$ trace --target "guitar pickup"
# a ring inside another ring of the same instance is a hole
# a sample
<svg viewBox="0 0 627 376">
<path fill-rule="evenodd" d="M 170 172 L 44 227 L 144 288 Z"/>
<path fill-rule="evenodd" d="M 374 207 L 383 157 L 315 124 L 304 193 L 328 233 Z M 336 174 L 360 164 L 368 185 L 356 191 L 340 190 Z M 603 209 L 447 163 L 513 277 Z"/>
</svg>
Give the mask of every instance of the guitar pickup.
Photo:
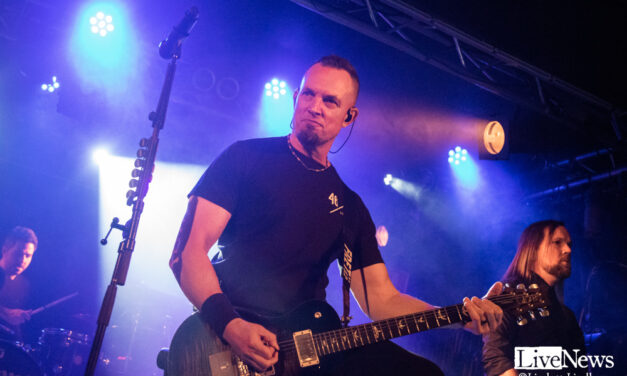
<svg viewBox="0 0 627 376">
<path fill-rule="evenodd" d="M 306 367 L 319 364 L 320 363 L 319 359 L 314 343 L 312 332 L 308 328 L 308 330 L 301 331 L 293 333 L 293 337 L 299 361 L 301 367 Z"/>
</svg>

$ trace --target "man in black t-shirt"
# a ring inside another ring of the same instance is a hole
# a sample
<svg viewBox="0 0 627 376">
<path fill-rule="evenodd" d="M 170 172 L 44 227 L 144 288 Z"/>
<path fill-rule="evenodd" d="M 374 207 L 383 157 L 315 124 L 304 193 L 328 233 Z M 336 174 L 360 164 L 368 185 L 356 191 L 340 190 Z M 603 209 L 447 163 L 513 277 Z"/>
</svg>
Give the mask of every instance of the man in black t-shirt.
<svg viewBox="0 0 627 376">
<path fill-rule="evenodd" d="M 324 299 L 328 266 L 339 257 L 338 247 L 343 227 L 350 229 L 353 255 L 351 289 L 360 306 L 373 321 L 430 309 L 430 304 L 401 293 L 392 284 L 376 244 L 374 223 L 359 196 L 346 187 L 327 158 L 330 148 L 341 129 L 352 124 L 360 112 L 355 105 L 359 89 L 358 75 L 348 60 L 335 56 L 326 56 L 308 69 L 294 95 L 293 132 L 286 137 L 243 141 L 233 144 L 214 161 L 190 194 L 188 208 L 173 251 L 170 265 L 184 293 L 214 330 L 246 362 L 261 371 L 277 362 L 279 345 L 274 334 L 260 325 L 243 320 L 233 309 L 233 305 L 265 314 L 281 314 L 310 299 Z M 441 371 L 432 363 L 406 352 L 387 341 L 365 356 L 356 355 L 354 362 L 336 373 L 369 374 L 394 374 L 394 368 L 409 374 L 441 375 Z M 502 310 L 489 300 L 464 298 L 465 307 L 473 320 L 466 328 L 477 333 L 484 333 L 497 327 L 502 317 Z M 207 256 L 208 249 L 218 240 L 225 260 L 213 266 Z M 500 294 L 500 285 L 496 284 L 489 294 Z"/>
</svg>

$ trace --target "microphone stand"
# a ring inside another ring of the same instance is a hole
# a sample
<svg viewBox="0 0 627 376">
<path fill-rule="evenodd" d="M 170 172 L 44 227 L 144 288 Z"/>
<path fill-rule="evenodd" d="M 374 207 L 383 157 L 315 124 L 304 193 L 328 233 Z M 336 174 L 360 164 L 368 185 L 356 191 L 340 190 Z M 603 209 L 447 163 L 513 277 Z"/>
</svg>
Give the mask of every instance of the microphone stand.
<svg viewBox="0 0 627 376">
<path fill-rule="evenodd" d="M 106 237 L 101 240 L 101 244 L 105 245 L 112 228 L 122 230 L 123 238 L 118 247 L 118 256 L 111 281 L 107 288 L 97 321 L 97 327 L 87 364 L 85 375 L 90 376 L 94 375 L 106 329 L 108 327 L 115 300 L 118 285 L 122 286 L 125 284 L 132 255 L 135 245 L 135 239 L 141 215 L 144 208 L 144 199 L 148 191 L 154 169 L 155 158 L 159 141 L 159 133 L 164 125 L 169 99 L 176 67 L 176 62 L 181 53 L 180 43 L 176 48 L 168 66 L 157 109 L 149 114 L 149 118 L 152 122 L 153 131 L 150 138 L 141 138 L 134 169 L 131 174 L 133 178 L 129 183 L 130 190 L 126 194 L 128 206 L 132 206 L 132 215 L 125 225 L 119 225 L 119 219 L 114 217 Z"/>
</svg>

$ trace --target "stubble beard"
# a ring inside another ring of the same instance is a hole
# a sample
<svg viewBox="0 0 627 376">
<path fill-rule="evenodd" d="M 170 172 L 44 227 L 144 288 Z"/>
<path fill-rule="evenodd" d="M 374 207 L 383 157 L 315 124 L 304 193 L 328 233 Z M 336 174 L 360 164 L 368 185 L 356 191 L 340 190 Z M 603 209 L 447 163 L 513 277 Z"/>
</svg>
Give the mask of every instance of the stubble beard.
<svg viewBox="0 0 627 376">
<path fill-rule="evenodd" d="M 557 264 L 550 266 L 545 266 L 545 271 L 550 274 L 554 276 L 560 280 L 563 280 L 571 276 L 571 264 L 570 259 L 566 259 L 562 258 Z"/>
</svg>

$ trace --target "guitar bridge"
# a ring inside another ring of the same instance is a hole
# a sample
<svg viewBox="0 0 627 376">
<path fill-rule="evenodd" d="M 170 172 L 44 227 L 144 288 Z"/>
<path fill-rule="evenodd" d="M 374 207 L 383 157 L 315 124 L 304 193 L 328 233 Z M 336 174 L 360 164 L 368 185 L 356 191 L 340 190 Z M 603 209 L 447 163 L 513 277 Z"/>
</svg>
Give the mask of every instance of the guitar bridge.
<svg viewBox="0 0 627 376">
<path fill-rule="evenodd" d="M 276 375 L 274 366 L 272 366 L 267 370 L 260 372 L 258 372 L 251 368 L 238 357 L 234 355 L 235 361 L 236 359 L 237 374 L 233 374 L 232 376 L 274 376 Z M 211 376 L 215 376 L 212 370 Z"/>
<path fill-rule="evenodd" d="M 319 364 L 320 363 L 318 355 L 314 345 L 313 336 L 311 330 L 306 330 L 293 333 L 293 337 L 295 345 L 297 352 L 299 362 L 301 367 L 306 367 Z"/>
</svg>

